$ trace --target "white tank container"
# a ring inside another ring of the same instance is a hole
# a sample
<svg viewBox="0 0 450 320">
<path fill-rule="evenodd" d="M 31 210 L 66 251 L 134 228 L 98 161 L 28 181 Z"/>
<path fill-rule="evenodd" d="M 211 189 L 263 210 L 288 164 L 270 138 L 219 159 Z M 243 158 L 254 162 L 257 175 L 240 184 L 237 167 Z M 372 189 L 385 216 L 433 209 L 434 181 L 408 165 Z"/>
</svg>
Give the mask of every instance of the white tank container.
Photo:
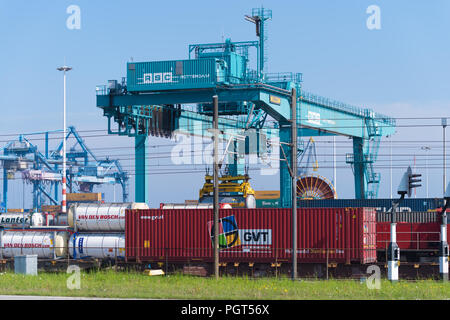
<svg viewBox="0 0 450 320">
<path fill-rule="evenodd" d="M 125 235 L 116 233 L 112 234 L 89 233 L 83 234 L 78 234 L 76 233 L 71 235 L 68 245 L 70 257 L 74 259 L 85 258 L 96 258 L 101 259 L 110 258 L 114 259 L 117 258 L 121 259 L 125 258 Z"/>
<path fill-rule="evenodd" d="M 67 252 L 67 248 L 68 232 L 49 232 L 27 231 L 2 231 L 0 238 L 1 245 L 0 246 L 2 257 L 13 257 L 19 255 L 36 255 L 40 258 L 57 258 L 66 256 Z"/>
<path fill-rule="evenodd" d="M 70 207 L 68 213 L 68 220 L 69 226 L 73 228 L 77 231 L 125 231 L 125 209 L 147 209 L 150 207 L 145 203 L 124 203 L 100 204 L 78 203 L 80 204 L 75 204 Z"/>
<path fill-rule="evenodd" d="M 0 215 L 0 226 L 7 228 L 23 228 L 23 227 L 27 228 L 30 226 L 31 222 L 30 216 L 27 212 L 26 214 L 20 213 L 6 213 Z"/>
<path fill-rule="evenodd" d="M 53 224 L 53 215 L 46 213 L 36 212 L 31 214 L 31 226 L 33 227 L 48 226 Z"/>
<path fill-rule="evenodd" d="M 206 203 L 194 204 L 195 205 L 189 204 L 163 204 L 163 202 L 160 206 L 161 209 L 213 209 L 213 204 Z M 220 209 L 232 209 L 231 205 L 227 203 L 219 203 Z"/>
<path fill-rule="evenodd" d="M 31 215 L 31 225 L 36 227 L 37 226 L 42 226 L 47 225 L 47 220 L 43 213 L 36 212 Z"/>
<path fill-rule="evenodd" d="M 21 228 L 37 227 L 51 225 L 53 220 L 51 215 L 44 213 L 36 212 L 31 214 L 27 213 L 26 214 L 20 213 L 8 213 L 0 215 L 0 226 L 7 228 Z"/>
</svg>

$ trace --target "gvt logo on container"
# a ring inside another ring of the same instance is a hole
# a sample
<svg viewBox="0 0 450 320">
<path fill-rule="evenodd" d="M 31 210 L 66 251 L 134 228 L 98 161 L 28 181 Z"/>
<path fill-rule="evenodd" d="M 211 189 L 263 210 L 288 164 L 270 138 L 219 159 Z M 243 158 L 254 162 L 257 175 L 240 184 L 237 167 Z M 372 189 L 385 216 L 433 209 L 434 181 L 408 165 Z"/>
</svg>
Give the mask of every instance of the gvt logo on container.
<svg viewBox="0 0 450 320">
<path fill-rule="evenodd" d="M 272 230 L 270 229 L 243 229 L 239 231 L 240 237 L 242 240 L 243 238 L 242 244 L 245 245 L 271 245 L 272 243 Z"/>
<path fill-rule="evenodd" d="M 234 216 L 229 216 L 219 220 L 219 249 L 225 249 L 241 245 L 239 234 L 239 230 Z M 208 221 L 208 228 L 211 239 L 213 245 L 214 243 L 214 221 Z"/>
<path fill-rule="evenodd" d="M 230 248 L 242 245 L 272 245 L 272 229 L 239 229 L 236 221 L 235 216 L 229 216 L 219 220 L 219 249 L 225 249 Z M 208 229 L 210 234 L 212 245 L 214 242 L 214 222 L 209 220 L 208 225 Z"/>
</svg>

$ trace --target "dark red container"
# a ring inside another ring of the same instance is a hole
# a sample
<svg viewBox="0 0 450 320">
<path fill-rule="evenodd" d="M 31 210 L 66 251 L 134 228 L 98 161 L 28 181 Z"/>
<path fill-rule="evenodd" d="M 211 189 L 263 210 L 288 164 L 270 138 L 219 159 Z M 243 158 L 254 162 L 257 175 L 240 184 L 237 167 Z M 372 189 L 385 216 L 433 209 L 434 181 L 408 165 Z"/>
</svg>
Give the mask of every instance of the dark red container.
<svg viewBox="0 0 450 320">
<path fill-rule="evenodd" d="M 440 226 L 437 222 L 431 223 L 411 223 L 399 222 L 396 224 L 397 238 L 397 243 L 401 250 L 421 251 L 436 250 L 439 244 L 440 232 Z M 377 222 L 377 250 L 387 250 L 390 240 L 390 222 Z"/>
<path fill-rule="evenodd" d="M 152 209 L 148 210 L 126 210 L 126 256 L 128 261 L 139 261 L 192 262 L 196 261 L 213 262 L 213 237 L 214 233 L 213 210 L 171 210 Z M 362 264 L 376 262 L 376 211 L 371 208 L 302 208 L 297 211 L 298 231 L 298 263 L 330 262 L 345 263 L 357 262 Z M 288 261 L 292 259 L 291 209 L 221 209 L 220 213 L 219 240 L 221 262 L 264 262 L 268 263 Z"/>
</svg>

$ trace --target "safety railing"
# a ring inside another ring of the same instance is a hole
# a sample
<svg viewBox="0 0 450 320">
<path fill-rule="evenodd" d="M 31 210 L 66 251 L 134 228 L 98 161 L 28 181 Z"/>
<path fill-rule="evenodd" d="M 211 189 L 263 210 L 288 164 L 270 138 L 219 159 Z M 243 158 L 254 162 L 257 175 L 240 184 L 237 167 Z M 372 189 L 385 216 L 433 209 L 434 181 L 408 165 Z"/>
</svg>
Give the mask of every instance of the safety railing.
<svg viewBox="0 0 450 320">
<path fill-rule="evenodd" d="M 433 251 L 437 249 L 439 245 L 440 239 L 439 241 L 440 232 L 396 232 L 397 243 L 401 250 L 411 250 L 415 251 L 419 250 L 424 251 Z M 387 248 L 390 242 L 390 232 L 377 232 L 378 238 L 382 235 L 384 235 L 383 239 L 377 239 L 377 246 Z M 407 237 L 407 239 L 404 238 Z"/>
<path fill-rule="evenodd" d="M 395 126 L 397 122 L 393 118 L 377 113 L 370 109 L 365 109 L 357 107 L 328 98 L 310 93 L 302 90 L 302 100 L 334 109 L 339 111 L 343 111 L 360 117 L 371 118 L 384 123 L 391 126 Z"/>
<path fill-rule="evenodd" d="M 268 82 L 285 82 L 289 81 L 293 82 L 300 83 L 303 81 L 303 77 L 302 73 L 286 72 L 283 72 L 279 73 L 269 73 L 265 74 L 265 78 L 264 80 Z"/>
</svg>

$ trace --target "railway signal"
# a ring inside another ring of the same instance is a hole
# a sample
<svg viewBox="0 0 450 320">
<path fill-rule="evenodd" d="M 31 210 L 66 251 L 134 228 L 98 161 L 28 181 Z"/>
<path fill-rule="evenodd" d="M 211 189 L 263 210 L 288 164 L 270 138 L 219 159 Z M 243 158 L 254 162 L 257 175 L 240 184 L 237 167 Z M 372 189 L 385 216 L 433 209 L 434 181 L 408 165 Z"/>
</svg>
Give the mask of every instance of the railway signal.
<svg viewBox="0 0 450 320">
<path fill-rule="evenodd" d="M 417 174 L 413 173 L 411 167 L 408 167 L 407 171 L 404 174 L 398 187 L 397 192 L 400 196 L 399 200 L 393 202 L 392 211 L 391 213 L 390 242 L 388 249 L 388 279 L 392 281 L 398 281 L 398 274 L 400 262 L 400 249 L 396 241 L 396 212 L 399 205 L 404 199 L 406 195 L 411 196 L 412 190 L 420 186 L 421 179 L 417 179 L 421 177 L 421 174 Z"/>
<path fill-rule="evenodd" d="M 405 196 L 407 194 L 409 198 L 412 194 L 412 190 L 416 188 L 421 186 L 420 181 L 421 183 L 421 179 L 418 179 L 423 175 L 419 174 L 413 173 L 411 167 L 408 167 L 407 171 L 404 174 L 398 188 L 398 194 L 402 196 L 401 201 Z"/>
</svg>

